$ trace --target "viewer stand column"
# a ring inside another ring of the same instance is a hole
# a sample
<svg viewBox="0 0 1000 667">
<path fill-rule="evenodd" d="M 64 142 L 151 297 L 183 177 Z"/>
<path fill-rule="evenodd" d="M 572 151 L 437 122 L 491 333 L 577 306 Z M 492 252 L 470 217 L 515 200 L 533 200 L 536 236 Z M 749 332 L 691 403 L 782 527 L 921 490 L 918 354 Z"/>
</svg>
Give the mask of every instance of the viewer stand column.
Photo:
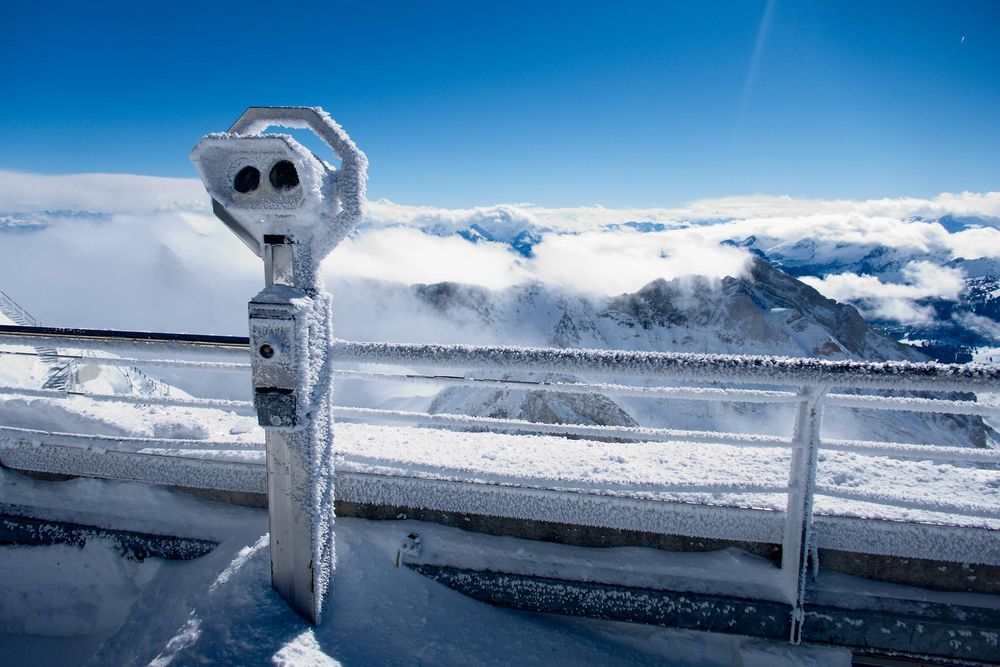
<svg viewBox="0 0 1000 667">
<path fill-rule="evenodd" d="M 324 291 L 319 275 L 320 263 L 363 217 L 367 160 L 341 128 L 322 109 L 307 107 L 249 108 L 226 133 L 209 134 L 198 143 L 191 156 L 212 199 L 213 211 L 239 239 L 264 261 L 266 287 L 250 301 L 248 310 L 254 407 L 266 436 L 268 499 L 272 586 L 295 611 L 314 624 L 320 621 L 335 564 L 334 537 L 334 451 L 332 377 L 327 354 L 333 339 L 330 295 Z M 319 158 L 286 134 L 262 134 L 269 126 L 308 127 L 341 159 L 340 169 Z"/>
</svg>

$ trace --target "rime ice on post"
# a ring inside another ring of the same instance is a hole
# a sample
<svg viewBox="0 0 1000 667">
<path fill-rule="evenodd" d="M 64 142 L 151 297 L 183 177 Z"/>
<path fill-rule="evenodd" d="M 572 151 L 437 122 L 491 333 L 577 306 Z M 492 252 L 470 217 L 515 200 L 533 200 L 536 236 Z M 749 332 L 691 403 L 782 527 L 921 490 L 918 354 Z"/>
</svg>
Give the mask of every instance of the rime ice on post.
<svg viewBox="0 0 1000 667">
<path fill-rule="evenodd" d="M 332 341 L 331 302 L 317 275 L 321 261 L 356 226 L 363 214 L 367 159 L 335 121 L 321 109 L 308 107 L 256 107 L 248 109 L 226 133 L 208 134 L 190 154 L 212 199 L 214 212 L 253 252 L 264 259 L 266 287 L 249 303 L 249 331 L 251 346 L 254 402 L 266 439 L 272 586 L 294 609 L 314 624 L 319 621 L 334 562 L 334 486 L 331 376 L 326 355 Z M 311 129 L 342 161 L 339 169 L 323 161 L 286 134 L 262 134 L 270 126 Z"/>
</svg>

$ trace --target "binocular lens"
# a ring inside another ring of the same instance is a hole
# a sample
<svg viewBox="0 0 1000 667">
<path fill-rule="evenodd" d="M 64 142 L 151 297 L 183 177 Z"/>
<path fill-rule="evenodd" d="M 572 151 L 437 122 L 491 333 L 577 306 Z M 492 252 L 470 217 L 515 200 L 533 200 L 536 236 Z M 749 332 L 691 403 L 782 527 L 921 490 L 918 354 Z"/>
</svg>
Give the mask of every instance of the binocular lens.
<svg viewBox="0 0 1000 667">
<path fill-rule="evenodd" d="M 236 191 L 240 193 L 247 193 L 257 189 L 260 183 L 260 179 L 261 175 L 258 169 L 252 166 L 246 166 L 239 171 L 235 176 L 233 186 Z"/>
<path fill-rule="evenodd" d="M 269 179 L 272 186 L 278 191 L 291 189 L 299 184 L 299 177 L 296 169 L 292 162 L 285 160 L 281 160 L 272 167 L 269 174 Z"/>
</svg>

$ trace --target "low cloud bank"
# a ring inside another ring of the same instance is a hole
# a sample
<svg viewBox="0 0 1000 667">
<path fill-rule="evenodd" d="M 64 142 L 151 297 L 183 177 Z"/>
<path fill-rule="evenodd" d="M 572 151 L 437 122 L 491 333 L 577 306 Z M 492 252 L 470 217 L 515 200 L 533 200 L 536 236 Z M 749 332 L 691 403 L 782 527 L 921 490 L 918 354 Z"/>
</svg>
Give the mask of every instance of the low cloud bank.
<svg viewBox="0 0 1000 667">
<path fill-rule="evenodd" d="M 579 232 L 628 221 L 647 221 L 673 226 L 680 226 L 692 223 L 771 219 L 779 225 L 814 216 L 830 215 L 839 217 L 852 216 L 856 219 L 881 217 L 904 221 L 915 218 L 936 219 L 946 215 L 1000 217 L 1000 192 L 980 193 L 943 193 L 933 198 L 891 198 L 868 200 L 840 200 L 802 199 L 785 196 L 755 195 L 698 200 L 676 208 L 608 208 L 598 205 L 583 207 L 549 208 L 526 204 L 513 204 L 462 209 L 447 209 L 399 204 L 384 200 L 372 201 L 369 207 L 369 218 L 377 224 L 427 224 L 433 222 L 468 222 L 480 219 L 508 218 L 521 225 L 532 224 L 557 230 Z"/>
<path fill-rule="evenodd" d="M 655 278 L 669 279 L 692 275 L 702 275 L 714 278 L 743 275 L 750 256 L 744 249 L 721 245 L 697 231 L 686 230 L 678 233 L 665 232 L 644 234 L 632 231 L 590 232 L 574 235 L 548 235 L 538 247 L 532 267 L 534 276 L 544 282 L 559 284 L 590 293 L 613 295 L 637 290 Z"/>
<path fill-rule="evenodd" d="M 453 281 L 499 288 L 531 279 L 590 293 L 615 294 L 634 290 L 659 277 L 742 275 L 749 257 L 747 249 L 722 242 L 752 238 L 752 247 L 805 262 L 859 258 L 888 247 L 902 257 L 896 275 L 876 277 L 836 271 L 806 281 L 830 297 L 860 304 L 870 316 L 909 322 L 923 321 L 933 314 L 916 302 L 925 297 L 956 299 L 962 288 L 962 270 L 942 266 L 953 258 L 1000 257 L 1000 193 L 959 193 L 926 199 L 810 200 L 758 195 L 697 201 L 682 207 L 657 209 L 547 208 L 522 203 L 455 210 L 372 201 L 367 220 L 325 263 L 327 277 L 363 277 L 407 283 Z M 3 236 L 5 260 L 0 266 L 0 288 L 29 306 L 43 321 L 65 325 L 176 328 L 178 314 L 190 330 L 239 331 L 245 327 L 245 300 L 260 286 L 261 265 L 211 214 L 206 196 L 198 180 L 99 174 L 51 176 L 0 171 L 0 232 Z M 520 239 L 531 246 L 527 253 L 511 249 Z M 946 225 L 936 219 L 951 216 Z"/>
<path fill-rule="evenodd" d="M 335 249 L 323 266 L 325 277 L 344 276 L 368 278 L 412 284 L 451 281 L 472 283 L 495 289 L 499 289 L 534 277 L 524 260 L 500 243 L 472 243 L 458 236 L 437 237 L 406 226 L 382 229 L 367 230 L 348 239 Z"/>
<path fill-rule="evenodd" d="M 742 275 L 749 256 L 744 249 L 720 245 L 695 232 L 673 235 L 666 233 L 643 234 L 633 231 L 600 231 L 566 235 L 552 233 L 542 236 L 531 258 L 524 257 L 498 242 L 472 243 L 458 236 L 437 237 L 405 226 L 366 231 L 345 242 L 335 250 L 324 265 L 324 275 L 372 278 L 409 284 L 451 281 L 475 284 L 498 289 L 529 280 L 536 280 L 576 291 L 604 295 L 614 295 L 636 290 L 658 277 L 668 279 L 688 275 L 704 275 L 717 278 Z"/>
<path fill-rule="evenodd" d="M 902 269 L 904 282 L 896 283 L 882 282 L 878 277 L 845 273 L 827 276 L 823 278 L 805 277 L 801 279 L 830 298 L 846 302 L 859 302 L 864 315 L 877 319 L 916 323 L 931 321 L 935 316 L 932 308 L 917 304 L 918 300 L 928 298 L 956 300 L 964 288 L 964 271 L 957 269 L 937 266 L 925 261 L 913 261 Z"/>
</svg>

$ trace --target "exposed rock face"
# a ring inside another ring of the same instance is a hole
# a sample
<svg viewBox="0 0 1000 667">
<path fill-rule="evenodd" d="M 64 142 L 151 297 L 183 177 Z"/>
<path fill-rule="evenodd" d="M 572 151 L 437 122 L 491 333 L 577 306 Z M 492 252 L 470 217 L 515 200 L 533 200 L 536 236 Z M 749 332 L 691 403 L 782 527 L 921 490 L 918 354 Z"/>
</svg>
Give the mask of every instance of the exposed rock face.
<svg viewBox="0 0 1000 667">
<path fill-rule="evenodd" d="M 491 293 L 486 288 L 458 283 L 446 282 L 442 283 L 413 285 L 413 289 L 418 298 L 435 309 L 444 312 L 457 309 L 464 309 L 476 314 L 484 320 L 488 320 L 491 313 L 490 309 Z"/>
<path fill-rule="evenodd" d="M 854 307 L 827 298 L 811 287 L 775 268 L 759 257 L 754 257 L 748 267 L 748 275 L 740 278 L 726 277 L 719 283 L 700 277 L 674 281 L 656 280 L 633 294 L 625 294 L 610 300 L 607 306 L 609 317 L 619 316 L 627 327 L 632 323 L 645 329 L 694 329 L 709 330 L 732 352 L 731 346 L 749 343 L 756 347 L 781 348 L 795 339 L 804 349 L 799 353 L 808 356 L 853 356 L 870 359 L 920 359 L 919 354 L 896 343 L 871 329 Z"/>
<path fill-rule="evenodd" d="M 752 258 L 745 276 L 717 280 L 700 277 L 653 281 L 637 291 L 608 298 L 562 292 L 538 283 L 525 283 L 499 291 L 457 283 L 406 286 L 370 283 L 360 292 L 393 305 L 383 310 L 412 311 L 413 326 L 381 329 L 379 318 L 365 317 L 338 321 L 338 328 L 347 338 L 413 341 L 498 343 L 568 347 L 759 354 L 845 358 L 917 360 L 925 358 L 912 348 L 900 345 L 869 327 L 854 307 L 825 298 L 818 291 L 757 257 Z M 358 298 L 358 290 L 337 294 L 338 304 Z M 357 303 L 356 309 L 368 315 L 373 305 Z"/>
<path fill-rule="evenodd" d="M 534 422 L 554 424 L 563 423 L 599 425 L 634 426 L 639 425 L 620 406 L 606 396 L 595 393 L 582 394 L 542 390 L 498 389 L 474 389 L 458 387 L 451 387 L 440 392 L 431 404 L 428 412 L 473 415 L 504 419 L 521 419 Z M 553 381 L 554 377 L 549 375 L 537 380 Z M 559 381 L 573 381 L 570 377 L 561 376 Z"/>
</svg>

